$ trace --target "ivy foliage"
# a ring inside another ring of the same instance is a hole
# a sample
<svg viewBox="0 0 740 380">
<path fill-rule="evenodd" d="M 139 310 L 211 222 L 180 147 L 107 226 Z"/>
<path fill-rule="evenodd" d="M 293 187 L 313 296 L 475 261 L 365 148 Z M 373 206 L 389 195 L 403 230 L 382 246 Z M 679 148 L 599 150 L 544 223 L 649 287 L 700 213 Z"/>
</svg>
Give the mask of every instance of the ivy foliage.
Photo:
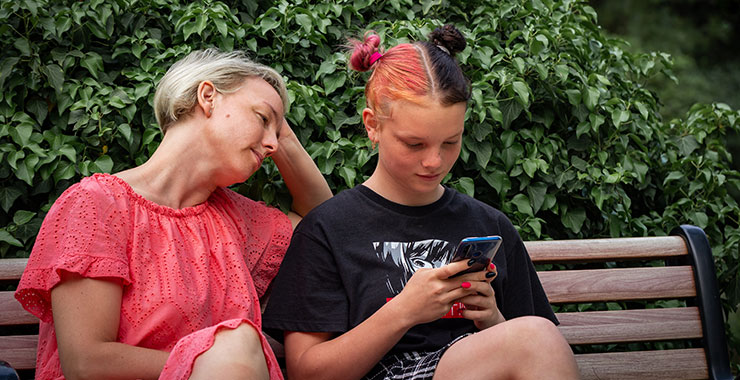
<svg viewBox="0 0 740 380">
<path fill-rule="evenodd" d="M 683 222 L 698 225 L 706 231 L 713 247 L 725 309 L 729 318 L 737 318 L 740 282 L 735 274 L 740 268 L 740 208 L 727 189 L 740 187 L 740 173 L 731 169 L 732 157 L 725 144 L 725 135 L 740 132 L 740 113 L 722 104 L 697 104 L 680 119 L 661 120 L 659 101 L 644 85 L 655 76 L 673 77 L 671 56 L 657 52 L 631 53 L 623 40 L 607 37 L 598 25 L 597 14 L 586 2 L 576 0 L 422 1 L 403 0 L 269 1 L 226 1 L 104 0 L 77 1 L 24 0 L 3 2 L 0 6 L 0 202 L 0 257 L 27 257 L 41 222 L 52 203 L 69 185 L 94 172 L 114 172 L 143 163 L 156 147 L 161 137 L 152 112 L 153 88 L 168 67 L 191 50 L 213 46 L 226 50 L 243 49 L 259 61 L 277 69 L 286 78 L 292 105 L 286 116 L 335 192 L 360 184 L 374 169 L 375 157 L 360 122 L 365 76 L 347 70 L 346 37 L 360 37 L 365 30 L 375 29 L 386 46 L 424 38 L 436 26 L 452 21 L 468 38 L 468 47 L 457 56 L 472 83 L 473 97 L 469 107 L 461 157 L 445 183 L 505 211 L 525 240 L 664 235 Z M 236 191 L 286 209 L 291 199 L 274 165 L 269 163 Z M 733 342 L 740 346 L 740 332 L 734 332 Z"/>
</svg>

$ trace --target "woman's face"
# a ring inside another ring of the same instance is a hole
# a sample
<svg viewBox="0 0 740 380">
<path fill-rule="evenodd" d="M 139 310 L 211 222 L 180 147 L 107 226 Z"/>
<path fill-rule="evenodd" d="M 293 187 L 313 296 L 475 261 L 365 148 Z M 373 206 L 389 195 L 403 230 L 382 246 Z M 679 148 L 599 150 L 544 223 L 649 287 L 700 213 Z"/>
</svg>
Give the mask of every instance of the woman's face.
<svg viewBox="0 0 740 380">
<path fill-rule="evenodd" d="M 368 127 L 369 138 L 378 144 L 379 153 L 378 164 L 374 173 L 389 199 L 401 204 L 412 205 L 421 205 L 433 202 L 441 195 L 440 183 L 453 166 L 460 153 L 466 107 L 466 103 L 458 103 L 447 107 L 428 97 L 420 104 L 397 100 L 391 107 L 390 117 L 371 120 L 365 117 L 366 124 L 376 122 L 376 128 Z"/>
<path fill-rule="evenodd" d="M 265 158 L 273 154 L 278 148 L 278 141 L 277 136 L 284 123 L 283 112 L 283 104 L 280 97 L 275 89 L 263 79 L 256 77 L 247 77 L 239 90 L 232 93 L 218 94 L 212 113 L 212 127 L 205 138 L 211 141 L 212 149 L 219 157 L 224 178 L 218 182 L 228 182 L 220 185 L 229 185 L 244 181 L 257 171 Z"/>
</svg>

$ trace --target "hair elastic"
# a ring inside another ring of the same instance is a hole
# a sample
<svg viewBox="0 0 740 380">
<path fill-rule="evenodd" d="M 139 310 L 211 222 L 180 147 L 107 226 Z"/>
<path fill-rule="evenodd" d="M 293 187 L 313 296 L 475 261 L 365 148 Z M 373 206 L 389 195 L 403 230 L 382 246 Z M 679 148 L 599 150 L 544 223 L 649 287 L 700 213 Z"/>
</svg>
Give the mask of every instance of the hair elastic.
<svg viewBox="0 0 740 380">
<path fill-rule="evenodd" d="M 371 56 L 370 59 L 370 65 L 374 64 L 375 62 L 383 56 L 382 54 L 378 52 L 374 52 Z"/>
</svg>

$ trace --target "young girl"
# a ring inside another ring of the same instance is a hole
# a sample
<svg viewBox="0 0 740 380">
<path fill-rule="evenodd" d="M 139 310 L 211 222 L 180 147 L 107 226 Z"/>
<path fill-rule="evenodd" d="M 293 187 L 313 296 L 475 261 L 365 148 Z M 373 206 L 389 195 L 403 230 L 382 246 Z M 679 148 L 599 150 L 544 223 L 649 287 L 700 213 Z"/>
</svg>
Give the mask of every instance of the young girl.
<svg viewBox="0 0 740 380">
<path fill-rule="evenodd" d="M 45 218 L 15 297 L 40 320 L 36 379 L 90 378 L 99 379 L 282 379 L 280 368 L 261 330 L 260 298 L 264 295 L 286 251 L 292 233 L 291 222 L 332 195 L 327 184 L 283 117 L 288 97 L 280 74 L 250 60 L 241 52 L 224 53 L 213 49 L 194 52 L 172 66 L 158 84 L 154 100 L 156 117 L 165 137 L 146 164 L 113 175 L 95 174 L 70 187 L 57 200 Z M 274 159 L 294 199 L 293 212 L 288 215 L 225 188 L 250 177 L 269 155 Z"/>
<path fill-rule="evenodd" d="M 341 193 L 312 211 L 298 226 L 276 281 L 265 315 L 264 327 L 284 331 L 287 372 L 293 379 L 576 379 L 579 373 L 569 346 L 555 326 L 556 320 L 520 237 L 511 222 L 499 211 L 440 184 L 458 157 L 461 147 L 465 114 L 470 92 L 468 82 L 453 57 L 466 46 L 463 36 L 451 25 L 433 31 L 430 42 L 403 43 L 382 53 L 377 35 L 367 35 L 363 44 L 357 41 L 349 63 L 357 71 L 374 70 L 366 86 L 367 108 L 361 113 L 370 141 L 379 148 L 376 169 L 366 183 Z M 469 265 L 465 261 L 445 265 L 459 241 L 467 236 L 501 235 L 503 244 L 489 269 L 449 279 Z"/>
</svg>

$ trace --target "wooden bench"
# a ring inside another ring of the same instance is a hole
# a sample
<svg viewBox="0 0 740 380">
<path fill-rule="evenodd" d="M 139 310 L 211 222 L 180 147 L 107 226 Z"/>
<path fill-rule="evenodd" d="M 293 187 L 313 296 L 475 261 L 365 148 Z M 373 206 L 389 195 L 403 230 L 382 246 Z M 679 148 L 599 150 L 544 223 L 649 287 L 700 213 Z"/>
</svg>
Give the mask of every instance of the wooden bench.
<svg viewBox="0 0 740 380">
<path fill-rule="evenodd" d="M 620 309 L 592 311 L 558 312 L 561 331 L 577 353 L 576 357 L 583 379 L 707 379 L 732 380 L 716 278 L 710 247 L 703 230 L 693 226 L 682 226 L 666 237 L 654 237 L 549 241 L 534 241 L 525 243 L 533 261 L 540 267 L 539 275 L 551 303 L 559 309 L 578 308 L 573 304 L 590 304 L 589 308 Z M 0 296 L 0 326 L 5 332 L 19 330 L 30 332 L 23 336 L 15 332 L 0 336 L 0 358 L 20 370 L 22 377 L 32 376 L 37 340 L 36 319 L 22 309 L 13 297 L 13 291 L 1 291 Z M 0 259 L 0 282 L 18 281 L 26 263 L 26 259 Z M 671 307 L 654 307 L 659 299 Z"/>
</svg>

